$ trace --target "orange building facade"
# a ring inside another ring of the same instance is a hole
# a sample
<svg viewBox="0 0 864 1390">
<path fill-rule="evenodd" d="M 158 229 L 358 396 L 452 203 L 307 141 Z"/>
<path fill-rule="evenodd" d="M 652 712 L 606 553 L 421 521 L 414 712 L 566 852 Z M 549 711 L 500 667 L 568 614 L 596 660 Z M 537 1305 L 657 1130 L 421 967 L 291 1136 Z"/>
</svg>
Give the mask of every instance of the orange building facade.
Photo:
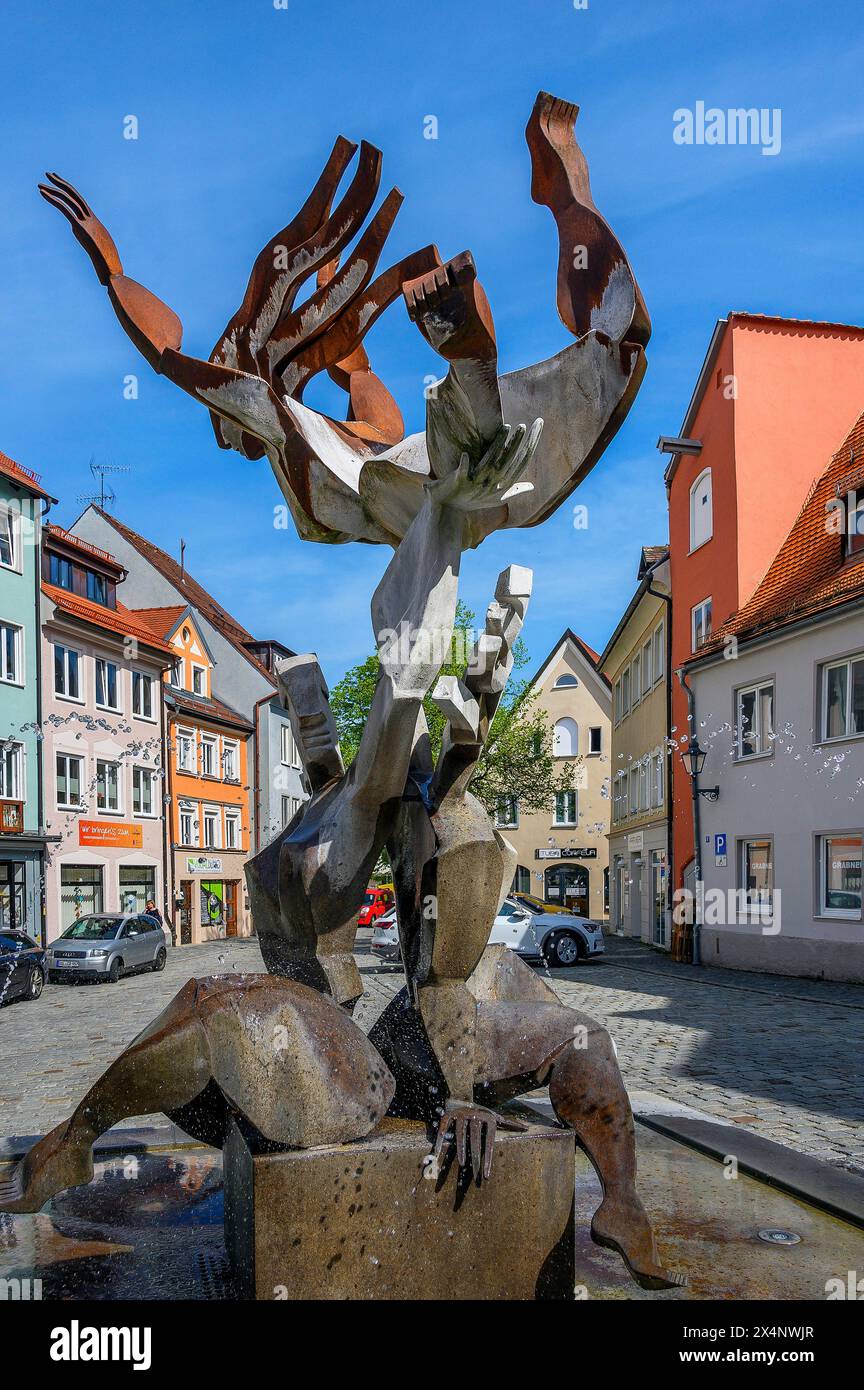
<svg viewBox="0 0 864 1390">
<path fill-rule="evenodd" d="M 162 633 L 175 654 L 165 687 L 169 812 L 166 818 L 167 852 L 177 945 L 184 945 L 228 937 L 248 936 L 252 928 L 243 870 L 251 849 L 250 818 L 249 742 L 254 728 L 243 716 L 213 696 L 215 663 L 190 608 L 177 607 L 145 610 L 149 624 Z"/>
<path fill-rule="evenodd" d="M 672 736 L 680 751 L 692 734 L 687 695 L 675 673 L 751 597 L 777 554 L 812 486 L 860 413 L 864 370 L 864 328 L 736 313 L 718 322 L 679 436 L 692 450 L 673 453 L 666 475 L 669 510 L 672 611 Z M 692 783 L 678 754 L 672 760 L 672 831 L 673 887 L 691 883 L 694 861 Z M 704 785 L 714 781 L 708 764 L 703 773 Z"/>
</svg>

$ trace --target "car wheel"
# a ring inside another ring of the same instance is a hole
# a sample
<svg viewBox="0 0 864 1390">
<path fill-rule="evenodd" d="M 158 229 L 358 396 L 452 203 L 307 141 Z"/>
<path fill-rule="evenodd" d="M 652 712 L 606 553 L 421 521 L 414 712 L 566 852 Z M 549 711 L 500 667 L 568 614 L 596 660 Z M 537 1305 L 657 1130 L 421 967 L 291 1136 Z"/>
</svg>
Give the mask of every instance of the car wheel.
<svg viewBox="0 0 864 1390">
<path fill-rule="evenodd" d="M 165 948 L 163 947 L 158 950 L 152 966 L 153 972 L 161 972 L 165 968 L 167 956 Z"/>
<path fill-rule="evenodd" d="M 42 969 L 38 966 L 34 966 L 31 971 L 26 992 L 24 998 L 28 1000 L 36 1000 L 41 996 L 45 981 Z"/>
<path fill-rule="evenodd" d="M 115 957 L 112 961 L 108 971 L 104 977 L 107 983 L 116 984 L 120 978 L 121 968 L 121 963 L 120 959 Z"/>
<path fill-rule="evenodd" d="M 549 964 L 553 966 L 566 968 L 575 965 L 579 959 L 581 953 L 578 939 L 573 933 L 565 931 L 554 932 L 544 945 L 544 953 Z"/>
</svg>

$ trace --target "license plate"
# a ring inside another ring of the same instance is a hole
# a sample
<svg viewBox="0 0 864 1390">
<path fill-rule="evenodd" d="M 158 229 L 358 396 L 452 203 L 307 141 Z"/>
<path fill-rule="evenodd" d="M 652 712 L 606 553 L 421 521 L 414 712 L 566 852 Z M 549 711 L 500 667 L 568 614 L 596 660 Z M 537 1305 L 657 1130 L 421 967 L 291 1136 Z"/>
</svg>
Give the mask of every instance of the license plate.
<svg viewBox="0 0 864 1390">
<path fill-rule="evenodd" d="M 74 968 L 78 967 L 79 963 L 77 960 L 69 959 L 57 959 L 53 962 L 55 967 L 64 968 Z"/>
</svg>

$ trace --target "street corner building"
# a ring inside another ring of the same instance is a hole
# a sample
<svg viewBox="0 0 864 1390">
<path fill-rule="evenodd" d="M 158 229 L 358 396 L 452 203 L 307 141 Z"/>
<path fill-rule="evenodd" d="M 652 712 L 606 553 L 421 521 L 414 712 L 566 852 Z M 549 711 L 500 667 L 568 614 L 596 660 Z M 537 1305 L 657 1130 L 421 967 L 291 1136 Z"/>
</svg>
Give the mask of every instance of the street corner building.
<svg viewBox="0 0 864 1390">
<path fill-rule="evenodd" d="M 662 949 L 670 945 L 670 919 L 668 889 L 669 847 L 668 798 L 670 753 L 668 655 L 671 604 L 668 545 L 643 547 L 637 577 L 638 587 L 599 660 L 599 668 L 612 684 L 611 823 L 609 842 L 610 882 L 610 928 L 618 935 L 637 938 Z"/>
<path fill-rule="evenodd" d="M 688 893 L 698 909 L 673 927 L 673 952 L 680 932 L 680 957 L 715 965 L 842 980 L 864 980 L 860 851 L 864 818 L 864 565 L 862 513 L 864 442 L 861 420 L 864 327 L 732 312 L 717 323 L 680 431 L 657 444 L 671 458 L 666 470 L 672 603 L 670 734 L 677 753 L 671 760 L 671 896 Z"/>
<path fill-rule="evenodd" d="M 40 657 L 41 599 L 40 546 L 43 515 L 54 501 L 42 487 L 39 476 L 0 452 L 0 930 L 23 931 L 39 943 L 44 939 L 43 887 L 48 836 L 45 826 L 45 804 L 40 747 Z"/>
<path fill-rule="evenodd" d="M 110 553 L 50 523 L 43 530 L 41 554 L 42 699 L 41 740 L 47 827 L 51 838 L 45 864 L 46 942 L 54 939 L 80 916 L 102 912 L 142 912 L 148 900 L 163 904 L 165 887 L 163 826 L 164 772 L 164 727 L 161 682 L 171 660 L 171 648 L 141 616 L 117 599 L 126 571 Z"/>
<path fill-rule="evenodd" d="M 572 789 L 550 793 L 548 812 L 522 812 L 515 797 L 503 797 L 499 804 L 495 823 L 519 855 L 512 891 L 524 892 L 602 922 L 608 913 L 608 857 L 611 697 L 608 681 L 598 668 L 598 655 L 569 628 L 554 646 L 531 683 L 536 696 L 536 708 L 546 716 L 552 729 L 555 765 L 571 770 Z"/>
</svg>

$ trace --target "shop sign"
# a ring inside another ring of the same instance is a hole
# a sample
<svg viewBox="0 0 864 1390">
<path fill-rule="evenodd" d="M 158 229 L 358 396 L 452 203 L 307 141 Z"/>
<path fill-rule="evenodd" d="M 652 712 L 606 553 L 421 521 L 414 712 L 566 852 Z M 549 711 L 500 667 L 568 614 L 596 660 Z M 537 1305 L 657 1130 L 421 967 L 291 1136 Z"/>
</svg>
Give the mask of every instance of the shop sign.
<svg viewBox="0 0 864 1390">
<path fill-rule="evenodd" d="M 220 857 L 197 856 L 191 856 L 186 859 L 187 872 L 192 873 L 220 873 L 222 870 L 222 861 Z"/>
<path fill-rule="evenodd" d="M 139 849 L 143 848 L 143 829 L 141 825 L 129 822 L 103 821 L 91 821 L 83 820 L 78 822 L 79 838 L 79 845 L 84 846 L 120 847 L 124 848 Z"/>
</svg>

